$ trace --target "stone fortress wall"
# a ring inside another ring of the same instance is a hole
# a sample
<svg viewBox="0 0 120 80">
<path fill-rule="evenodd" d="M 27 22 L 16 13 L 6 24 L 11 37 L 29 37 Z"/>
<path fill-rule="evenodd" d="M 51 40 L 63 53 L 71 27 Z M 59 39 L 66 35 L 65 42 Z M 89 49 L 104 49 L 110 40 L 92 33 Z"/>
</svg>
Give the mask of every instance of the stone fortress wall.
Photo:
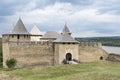
<svg viewBox="0 0 120 80">
<path fill-rule="evenodd" d="M 53 65 L 53 45 L 51 43 L 45 42 L 29 42 L 31 41 L 23 42 L 16 42 L 12 41 L 14 42 L 3 43 L 4 48 L 3 46 L 4 49 L 6 49 L 2 51 L 4 51 L 3 54 L 4 52 L 3 56 L 4 54 L 3 62 L 5 67 L 6 66 L 5 63 L 7 59 L 11 58 L 15 58 L 17 61 L 17 67 L 31 66 L 40 65 Z"/>
<path fill-rule="evenodd" d="M 6 60 L 10 58 L 15 58 L 17 61 L 17 67 L 33 66 L 38 65 L 53 65 L 62 64 L 62 63 L 65 58 L 66 53 L 69 53 L 69 51 L 72 55 L 72 59 L 74 59 L 80 62 L 87 62 L 100 60 L 100 57 L 103 57 L 104 60 L 107 56 L 108 55 L 103 53 L 105 53 L 101 48 L 100 43 L 90 42 L 81 42 L 78 44 L 55 44 L 52 42 L 46 41 L 48 42 L 44 41 L 20 41 L 18 42 L 14 41 L 10 41 L 8 42 L 4 42 L 3 44 L 3 48 L 5 49 L 3 53 L 5 54 L 3 54 L 4 56 L 3 60 L 4 62 L 4 66 L 6 66 L 5 63 Z"/>
<path fill-rule="evenodd" d="M 106 60 L 107 56 L 108 58 L 108 53 L 101 48 L 102 47 L 96 46 L 98 47 L 92 46 L 80 46 L 79 44 L 79 61 L 82 62 L 90 62 L 95 61 Z"/>
</svg>

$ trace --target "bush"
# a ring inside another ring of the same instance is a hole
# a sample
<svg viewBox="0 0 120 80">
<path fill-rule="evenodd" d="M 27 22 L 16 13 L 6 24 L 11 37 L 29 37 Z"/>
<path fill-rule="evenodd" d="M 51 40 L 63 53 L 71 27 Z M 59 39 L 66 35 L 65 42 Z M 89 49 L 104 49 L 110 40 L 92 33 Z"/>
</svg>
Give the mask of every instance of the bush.
<svg viewBox="0 0 120 80">
<path fill-rule="evenodd" d="M 14 68 L 15 67 L 17 62 L 16 59 L 12 58 L 10 60 L 9 58 L 6 62 L 6 66 L 7 64 L 8 68 Z"/>
</svg>

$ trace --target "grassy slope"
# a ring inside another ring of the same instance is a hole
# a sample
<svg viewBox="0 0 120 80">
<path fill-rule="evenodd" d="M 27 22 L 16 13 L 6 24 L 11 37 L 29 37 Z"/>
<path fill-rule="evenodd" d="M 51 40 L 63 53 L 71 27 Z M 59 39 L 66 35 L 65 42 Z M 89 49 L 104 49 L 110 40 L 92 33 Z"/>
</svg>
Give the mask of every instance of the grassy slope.
<svg viewBox="0 0 120 80">
<path fill-rule="evenodd" d="M 10 75 L 8 80 L 13 80 L 12 78 L 15 77 L 15 80 L 21 80 L 19 79 L 24 80 L 120 80 L 120 63 L 106 62 L 92 62 L 90 63 L 85 63 L 77 65 L 66 65 L 54 66 L 38 67 L 33 67 L 25 68 L 10 70 L 1 70 L 0 73 Z M 7 79 L 8 78 L 4 79 L 7 80 Z M 10 77 L 11 76 L 11 79 Z"/>
</svg>

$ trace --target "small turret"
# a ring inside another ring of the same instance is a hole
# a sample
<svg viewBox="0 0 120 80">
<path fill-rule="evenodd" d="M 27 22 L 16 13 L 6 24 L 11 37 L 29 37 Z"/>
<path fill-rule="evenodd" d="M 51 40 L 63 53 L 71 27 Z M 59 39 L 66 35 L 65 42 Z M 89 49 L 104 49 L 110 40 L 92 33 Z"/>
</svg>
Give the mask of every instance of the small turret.
<svg viewBox="0 0 120 80">
<path fill-rule="evenodd" d="M 71 33 L 66 24 L 66 22 L 63 29 L 63 30 L 61 34 L 67 34 L 71 35 Z"/>
<path fill-rule="evenodd" d="M 59 43 L 77 43 L 79 42 L 75 40 L 71 35 L 71 33 L 66 24 L 65 25 L 62 31 L 61 36 L 57 38 L 54 42 Z"/>
</svg>

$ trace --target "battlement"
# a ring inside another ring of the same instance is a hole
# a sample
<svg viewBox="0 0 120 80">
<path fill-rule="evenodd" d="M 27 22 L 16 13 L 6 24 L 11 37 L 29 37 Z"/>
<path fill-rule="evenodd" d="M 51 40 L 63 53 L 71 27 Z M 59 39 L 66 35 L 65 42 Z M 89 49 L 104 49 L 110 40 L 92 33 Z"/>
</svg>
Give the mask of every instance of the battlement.
<svg viewBox="0 0 120 80">
<path fill-rule="evenodd" d="M 52 42 L 46 41 L 9 41 L 9 43 L 8 41 L 9 45 L 52 45 Z"/>
<path fill-rule="evenodd" d="M 9 43 L 8 41 L 9 45 L 52 45 L 53 43 L 54 42 L 46 41 L 9 41 Z M 99 42 L 100 43 L 96 42 L 79 42 L 79 46 L 84 47 L 88 47 L 86 46 L 91 47 L 97 47 L 101 48 L 102 44 Z"/>
<path fill-rule="evenodd" d="M 102 44 L 99 42 L 100 43 L 96 42 L 81 42 L 80 41 L 79 46 L 85 47 L 86 46 L 93 47 L 97 47 L 101 48 Z"/>
</svg>

